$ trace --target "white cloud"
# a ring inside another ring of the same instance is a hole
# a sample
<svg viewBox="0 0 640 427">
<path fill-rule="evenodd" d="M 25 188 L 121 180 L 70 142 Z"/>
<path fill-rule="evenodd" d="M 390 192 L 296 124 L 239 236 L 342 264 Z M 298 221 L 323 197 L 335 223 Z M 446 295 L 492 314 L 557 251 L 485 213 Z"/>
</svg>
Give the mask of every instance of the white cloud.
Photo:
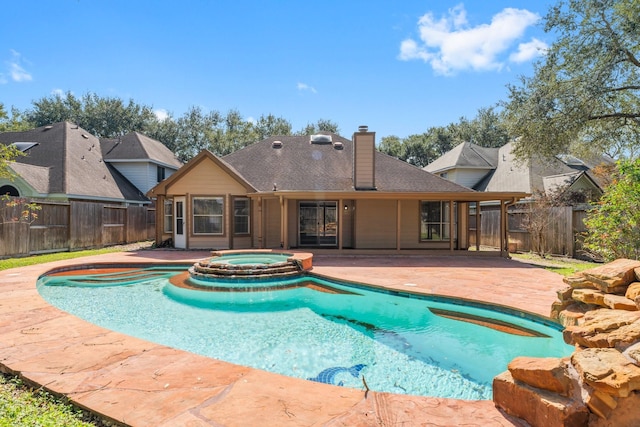
<svg viewBox="0 0 640 427">
<path fill-rule="evenodd" d="M 159 121 L 163 121 L 169 118 L 169 114 L 167 110 L 165 109 L 156 109 L 158 110 L 154 110 L 154 114 Z"/>
<path fill-rule="evenodd" d="M 6 63 L 8 67 L 9 75 L 13 81 L 18 82 L 32 81 L 32 75 L 24 69 L 21 63 L 23 62 L 21 54 L 15 50 L 11 50 L 12 58 L 8 61 Z"/>
<path fill-rule="evenodd" d="M 301 82 L 297 83 L 297 89 L 300 91 L 309 91 L 315 94 L 317 92 L 315 88 L 304 83 L 299 83 Z"/>
<path fill-rule="evenodd" d="M 518 44 L 518 51 L 513 53 L 508 57 L 511 62 L 521 63 L 529 61 L 538 56 L 545 55 L 548 49 L 548 45 L 542 41 L 541 41 L 533 37 L 530 42 Z"/>
<path fill-rule="evenodd" d="M 246 121 L 250 123 L 255 125 L 257 122 L 257 120 L 252 116 L 248 116 L 250 117 L 247 117 Z"/>
<path fill-rule="evenodd" d="M 62 89 L 58 88 L 51 90 L 51 95 L 62 97 L 66 94 L 65 93 Z"/>
<path fill-rule="evenodd" d="M 523 9 L 506 8 L 492 17 L 491 24 L 483 24 L 473 27 L 468 26 L 467 13 L 462 4 L 449 9 L 447 15 L 437 20 L 432 13 L 427 13 L 418 20 L 419 40 L 407 39 L 401 42 L 399 59 L 404 60 L 418 59 L 428 63 L 439 74 L 449 75 L 457 71 L 470 69 L 475 71 L 500 70 L 504 65 L 503 55 L 508 52 L 514 42 L 522 37 L 526 29 L 534 24 L 540 19 L 539 15 Z"/>
</svg>

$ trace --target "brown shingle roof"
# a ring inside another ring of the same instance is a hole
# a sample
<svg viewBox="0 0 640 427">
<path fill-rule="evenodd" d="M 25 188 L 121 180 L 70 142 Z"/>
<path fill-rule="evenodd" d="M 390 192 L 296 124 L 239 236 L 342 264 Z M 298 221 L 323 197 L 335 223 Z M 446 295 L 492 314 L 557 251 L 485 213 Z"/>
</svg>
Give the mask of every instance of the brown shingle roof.
<svg viewBox="0 0 640 427">
<path fill-rule="evenodd" d="M 259 191 L 271 192 L 275 183 L 279 191 L 355 191 L 353 184 L 353 142 L 336 134 L 331 134 L 333 143 L 342 142 L 342 149 L 335 148 L 332 143 L 310 144 L 310 136 L 287 136 L 271 137 L 256 143 L 223 157 L 224 161 L 231 165 L 235 170 Z M 375 181 L 377 190 L 387 192 L 468 192 L 472 190 L 436 176 L 419 168 L 376 151 L 375 156 Z M 279 149 L 273 147 L 273 141 L 281 141 L 282 145 Z"/>
<path fill-rule="evenodd" d="M 22 132 L 8 132 L 0 134 L 0 143 L 9 144 L 16 142 L 37 142 L 38 144 L 28 150 L 26 156 L 22 156 L 16 159 L 16 163 L 21 163 L 49 168 L 48 194 L 65 194 L 72 198 L 106 199 L 121 202 L 126 200 L 136 202 L 148 202 L 147 198 L 132 184 L 103 161 L 99 139 L 76 125 L 66 122 L 61 122 Z M 42 189 L 45 184 L 39 183 Z"/>
<path fill-rule="evenodd" d="M 118 139 L 100 139 L 103 154 L 105 161 L 132 160 L 144 160 L 172 167 L 176 169 L 182 166 L 182 162 L 162 143 L 143 134 L 136 132 L 131 132 Z"/>
</svg>

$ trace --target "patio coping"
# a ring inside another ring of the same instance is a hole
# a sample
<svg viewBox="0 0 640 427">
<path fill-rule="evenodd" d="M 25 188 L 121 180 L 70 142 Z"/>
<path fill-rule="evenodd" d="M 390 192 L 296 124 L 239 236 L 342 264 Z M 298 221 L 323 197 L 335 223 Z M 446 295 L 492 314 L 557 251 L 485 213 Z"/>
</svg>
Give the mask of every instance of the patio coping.
<svg viewBox="0 0 640 427">
<path fill-rule="evenodd" d="M 250 425 L 273 426 L 355 426 L 410 425 L 448 426 L 462 425 L 491 426 L 526 426 L 496 409 L 492 401 L 474 401 L 401 395 L 351 389 L 297 379 L 225 362 L 160 345 L 101 328 L 51 306 L 39 296 L 35 284 L 40 275 L 57 268 L 98 263 L 189 263 L 210 256 L 210 252 L 151 250 L 100 255 L 0 271 L 0 371 L 21 375 L 24 380 L 66 397 L 74 403 L 121 425 L 136 426 L 243 426 Z M 313 272 L 324 276 L 370 284 L 391 289 L 471 299 L 503 305 L 546 316 L 555 297 L 555 290 L 563 286 L 561 276 L 511 260 L 497 257 L 381 256 L 314 255 Z"/>
</svg>

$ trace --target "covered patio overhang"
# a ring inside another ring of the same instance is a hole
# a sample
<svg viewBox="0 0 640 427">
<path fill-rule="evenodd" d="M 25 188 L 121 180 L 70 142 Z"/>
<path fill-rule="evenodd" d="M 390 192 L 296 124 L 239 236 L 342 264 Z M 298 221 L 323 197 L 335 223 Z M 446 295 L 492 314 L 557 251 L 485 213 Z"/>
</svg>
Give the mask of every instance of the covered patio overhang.
<svg viewBox="0 0 640 427">
<path fill-rule="evenodd" d="M 400 231 L 402 226 L 401 201 L 408 200 L 431 201 L 440 201 L 449 203 L 449 252 L 455 251 L 454 230 L 455 225 L 453 203 L 474 203 L 476 207 L 475 211 L 476 221 L 475 235 L 476 251 L 480 253 L 481 239 L 480 221 L 481 207 L 481 202 L 488 202 L 499 203 L 500 209 L 500 242 L 499 255 L 508 258 L 508 220 L 507 211 L 508 207 L 531 195 L 524 192 L 434 192 L 400 192 L 366 191 L 275 191 L 270 192 L 260 192 L 250 193 L 246 196 L 257 201 L 259 207 L 266 199 L 278 199 L 280 208 L 280 240 L 283 249 L 289 249 L 288 224 L 289 203 L 301 200 L 335 200 L 341 206 L 347 201 L 370 200 L 392 200 L 396 202 L 396 228 L 397 232 L 396 251 L 401 251 L 400 240 Z M 338 237 L 338 250 L 343 251 L 343 241 L 341 233 Z M 338 208 L 338 223 L 343 224 L 343 210 Z M 264 223 L 264 211 L 260 210 L 260 222 Z M 263 232 L 262 227 L 259 227 L 259 233 Z"/>
</svg>

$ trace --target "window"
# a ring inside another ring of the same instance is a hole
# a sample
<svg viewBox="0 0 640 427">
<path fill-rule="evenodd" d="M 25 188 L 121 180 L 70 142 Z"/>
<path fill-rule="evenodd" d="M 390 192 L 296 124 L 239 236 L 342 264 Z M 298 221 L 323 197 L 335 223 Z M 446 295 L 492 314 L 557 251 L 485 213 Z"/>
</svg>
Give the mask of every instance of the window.
<svg viewBox="0 0 640 427">
<path fill-rule="evenodd" d="M 160 182 L 166 178 L 166 170 L 164 167 L 158 166 L 157 167 L 157 182 Z"/>
<path fill-rule="evenodd" d="M 194 234 L 223 234 L 223 222 L 224 202 L 222 197 L 195 197 L 192 199 L 193 203 L 193 230 Z"/>
<path fill-rule="evenodd" d="M 164 218 L 164 233 L 171 233 L 173 230 L 173 199 L 165 199 L 164 204 L 164 208 L 163 212 Z"/>
<path fill-rule="evenodd" d="M 234 234 L 250 234 L 250 200 L 247 198 L 235 198 L 234 201 Z"/>
<path fill-rule="evenodd" d="M 450 232 L 450 206 L 449 202 L 441 201 L 423 201 L 421 204 L 421 228 L 420 241 L 442 241 L 450 239 L 449 230 Z M 454 219 L 455 215 L 456 204 L 454 204 Z"/>
</svg>

